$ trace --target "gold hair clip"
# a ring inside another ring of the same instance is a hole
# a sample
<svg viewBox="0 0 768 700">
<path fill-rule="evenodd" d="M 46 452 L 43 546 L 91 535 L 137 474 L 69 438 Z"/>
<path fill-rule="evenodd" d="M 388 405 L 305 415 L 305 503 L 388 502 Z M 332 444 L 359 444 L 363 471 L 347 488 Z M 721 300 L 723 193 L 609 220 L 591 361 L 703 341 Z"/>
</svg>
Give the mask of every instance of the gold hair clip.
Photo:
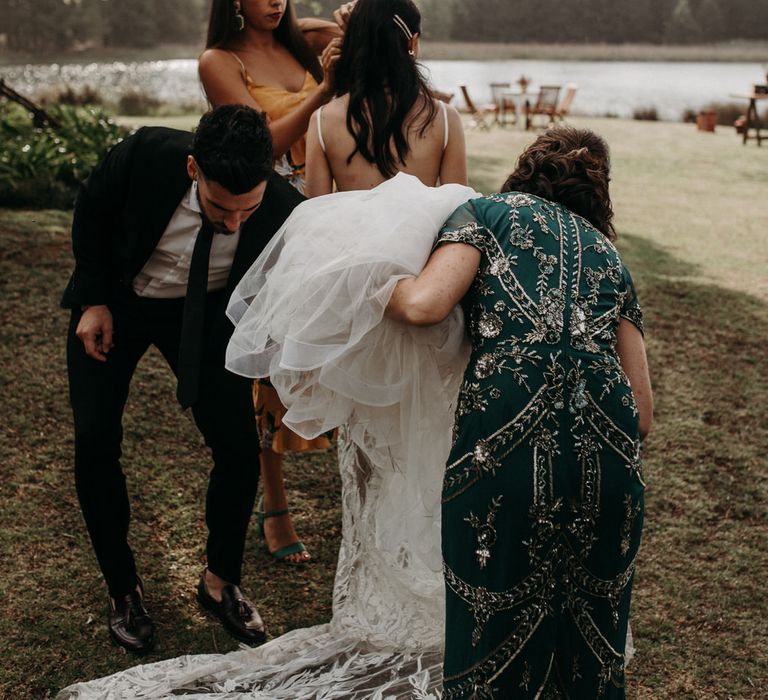
<svg viewBox="0 0 768 700">
<path fill-rule="evenodd" d="M 399 15 L 395 14 L 392 19 L 395 23 L 401 30 L 404 34 L 407 40 L 409 41 L 413 38 L 413 34 L 406 23 Z"/>
</svg>

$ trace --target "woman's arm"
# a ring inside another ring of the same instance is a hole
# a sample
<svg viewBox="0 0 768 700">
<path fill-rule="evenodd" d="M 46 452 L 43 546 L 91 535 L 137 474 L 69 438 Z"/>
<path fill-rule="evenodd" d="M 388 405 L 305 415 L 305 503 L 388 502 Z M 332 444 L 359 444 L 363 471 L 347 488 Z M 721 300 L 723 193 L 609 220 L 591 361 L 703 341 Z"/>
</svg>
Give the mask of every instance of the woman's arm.
<svg viewBox="0 0 768 700">
<path fill-rule="evenodd" d="M 329 43 L 334 39 L 342 37 L 343 33 L 339 25 L 334 22 L 322 19 L 305 17 L 307 18 L 298 18 L 298 25 L 308 43 L 316 55 L 321 55 Z"/>
<path fill-rule="evenodd" d="M 221 104 L 245 104 L 263 112 L 261 105 L 251 96 L 246 87 L 239 64 L 234 57 L 224 51 L 216 49 L 208 49 L 200 56 L 198 69 L 201 82 L 208 98 L 215 107 Z M 325 77 L 322 83 L 308 94 L 307 98 L 295 109 L 286 115 L 276 120 L 270 120 L 269 126 L 273 141 L 274 154 L 277 159 L 287 152 L 292 145 L 306 133 L 310 117 L 315 110 L 327 102 L 332 97 L 331 76 L 333 65 L 338 58 L 339 50 L 338 41 L 329 43 L 324 51 L 321 62 L 323 66 Z"/>
<path fill-rule="evenodd" d="M 333 189 L 333 178 L 326 154 L 321 145 L 318 130 L 318 121 L 322 115 L 317 110 L 310 120 L 307 136 L 305 184 L 305 195 L 310 198 L 331 193 Z"/>
<path fill-rule="evenodd" d="M 455 108 L 447 105 L 448 127 L 448 142 L 443 153 L 439 176 L 440 184 L 455 183 L 467 185 L 467 169 L 465 140 L 463 126 L 460 116 Z"/>
<path fill-rule="evenodd" d="M 618 331 L 617 350 L 622 368 L 629 380 L 639 413 L 639 430 L 641 439 L 645 438 L 650 430 L 653 414 L 653 402 L 651 385 L 647 360 L 643 337 L 639 329 L 631 322 L 621 317 Z"/>
<path fill-rule="evenodd" d="M 413 325 L 422 326 L 433 325 L 445 319 L 453 308 L 468 291 L 477 273 L 481 255 L 479 250 L 470 245 L 462 243 L 446 243 L 433 252 L 424 269 L 418 277 L 404 279 L 398 282 L 385 311 L 387 317 Z"/>
</svg>

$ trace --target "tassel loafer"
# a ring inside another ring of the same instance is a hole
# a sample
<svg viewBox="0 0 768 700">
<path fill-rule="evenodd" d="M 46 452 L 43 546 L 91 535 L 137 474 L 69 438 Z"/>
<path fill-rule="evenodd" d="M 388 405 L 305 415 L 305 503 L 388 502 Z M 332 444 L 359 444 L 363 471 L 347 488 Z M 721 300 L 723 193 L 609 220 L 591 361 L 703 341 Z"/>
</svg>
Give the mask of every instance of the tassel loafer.
<svg viewBox="0 0 768 700">
<path fill-rule="evenodd" d="M 221 593 L 221 602 L 217 601 L 208 593 L 205 581 L 205 573 L 200 579 L 197 591 L 197 598 L 201 607 L 216 617 L 233 637 L 249 645 L 258 645 L 266 642 L 266 633 L 263 621 L 255 607 L 243 594 L 237 585 L 229 584 L 224 586 Z"/>
</svg>

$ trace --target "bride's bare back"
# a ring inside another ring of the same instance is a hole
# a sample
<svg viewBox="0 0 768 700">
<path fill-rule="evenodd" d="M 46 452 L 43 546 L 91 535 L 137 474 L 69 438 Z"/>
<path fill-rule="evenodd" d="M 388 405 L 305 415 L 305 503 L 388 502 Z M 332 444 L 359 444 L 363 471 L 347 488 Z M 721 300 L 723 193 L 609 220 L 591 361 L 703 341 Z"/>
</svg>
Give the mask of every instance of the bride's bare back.
<svg viewBox="0 0 768 700">
<path fill-rule="evenodd" d="M 355 148 L 355 142 L 346 125 L 348 94 L 333 100 L 315 113 L 310 121 L 307 139 L 306 195 L 312 197 L 339 191 L 371 189 L 388 179 L 379 170 L 376 164 L 368 162 L 360 153 L 356 153 L 348 164 L 347 159 Z M 453 183 L 467 184 L 465 143 L 461 119 L 454 108 L 435 101 L 435 110 L 433 118 L 421 134 L 424 116 L 418 116 L 407 121 L 407 136 L 410 149 L 406 161 L 397 169 L 417 177 L 426 185 Z M 416 105 L 411 113 L 418 115 L 419 110 Z"/>
</svg>

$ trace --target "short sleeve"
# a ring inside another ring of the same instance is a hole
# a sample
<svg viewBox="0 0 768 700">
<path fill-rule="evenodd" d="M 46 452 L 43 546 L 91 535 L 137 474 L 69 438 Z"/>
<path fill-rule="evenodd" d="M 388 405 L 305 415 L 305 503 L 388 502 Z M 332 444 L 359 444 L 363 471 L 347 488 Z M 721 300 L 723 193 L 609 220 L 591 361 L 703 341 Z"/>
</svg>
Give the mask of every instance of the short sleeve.
<svg viewBox="0 0 768 700">
<path fill-rule="evenodd" d="M 477 212 L 472 200 L 470 200 L 455 210 L 446 221 L 438 235 L 434 247 L 447 243 L 464 243 L 484 251 L 487 246 L 488 237 L 490 233 L 486 227 L 479 222 Z"/>
<path fill-rule="evenodd" d="M 627 268 L 623 266 L 623 284 L 624 288 L 623 292 L 624 296 L 620 312 L 620 316 L 630 321 L 639 329 L 641 333 L 644 333 L 643 313 L 637 295 L 631 275 Z"/>
</svg>

